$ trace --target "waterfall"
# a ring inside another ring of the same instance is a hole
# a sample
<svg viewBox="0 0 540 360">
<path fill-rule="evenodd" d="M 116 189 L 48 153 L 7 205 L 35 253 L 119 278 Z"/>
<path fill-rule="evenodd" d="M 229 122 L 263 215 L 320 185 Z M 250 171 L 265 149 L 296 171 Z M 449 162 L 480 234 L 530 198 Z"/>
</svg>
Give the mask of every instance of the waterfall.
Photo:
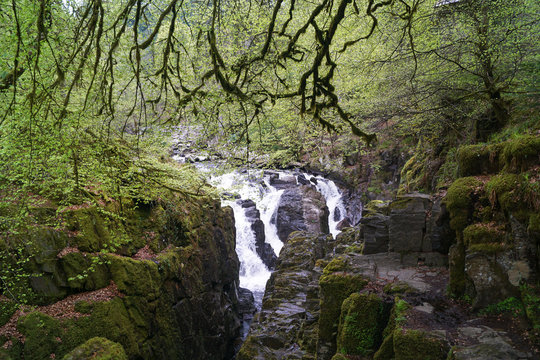
<svg viewBox="0 0 540 360">
<path fill-rule="evenodd" d="M 330 233 L 335 237 L 341 232 L 337 228 L 338 223 L 345 218 L 346 210 L 342 200 L 341 194 L 338 188 L 334 182 L 321 176 L 315 176 L 304 173 L 304 177 L 314 183 L 318 191 L 322 194 L 326 201 L 329 212 L 329 225 Z"/>
<path fill-rule="evenodd" d="M 270 177 L 261 171 L 250 172 L 250 174 L 235 171 L 221 175 L 210 177 L 210 183 L 224 192 L 244 200 L 249 199 L 255 202 L 256 206 L 260 213 L 260 219 L 264 222 L 265 241 L 271 245 L 274 251 L 278 256 L 283 244 L 278 236 L 274 217 L 276 216 L 281 196 L 284 190 L 278 190 L 270 184 Z M 236 251 L 240 261 L 240 286 L 251 290 L 254 295 L 256 307 L 260 309 L 266 284 L 271 272 L 264 264 L 257 254 L 255 244 L 255 235 L 251 228 L 251 223 L 247 217 L 244 208 L 237 203 L 235 199 L 231 200 L 222 200 L 222 206 L 231 206 L 235 214 L 236 237 Z M 308 174 L 301 174 L 307 179 L 314 183 L 316 188 L 325 198 L 329 211 L 329 226 L 331 234 L 335 237 L 340 231 L 335 227 L 345 216 L 345 209 L 338 189 L 334 182 L 325 178 Z M 279 171 L 279 177 L 289 177 L 293 174 Z M 210 168 L 198 166 L 202 171 L 209 172 Z"/>
</svg>

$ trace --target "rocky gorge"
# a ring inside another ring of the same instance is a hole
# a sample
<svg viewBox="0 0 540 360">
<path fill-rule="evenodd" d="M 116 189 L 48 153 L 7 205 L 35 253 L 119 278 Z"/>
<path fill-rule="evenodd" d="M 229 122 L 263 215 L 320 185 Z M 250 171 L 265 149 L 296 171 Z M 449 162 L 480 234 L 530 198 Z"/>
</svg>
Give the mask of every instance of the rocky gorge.
<svg viewBox="0 0 540 360">
<path fill-rule="evenodd" d="M 60 211 L 65 226 L 59 230 L 38 226 L 32 234 L 31 269 L 36 275 L 28 279 L 37 296 L 37 307 L 19 309 L 6 297 L 1 297 L 0 357 L 8 359 L 88 359 L 311 359 L 332 360 L 355 359 L 538 359 L 539 297 L 536 288 L 539 264 L 535 181 L 538 175 L 538 140 L 530 137 L 528 153 L 511 141 L 495 147 L 465 147 L 459 152 L 460 176 L 448 189 L 432 194 L 410 193 L 369 201 L 360 206 L 354 191 L 339 191 L 333 181 L 301 171 L 239 171 L 213 177 L 210 182 L 220 190 L 221 200 L 206 196 L 187 200 L 174 194 L 148 203 L 126 204 L 127 221 L 114 219 L 94 205 Z M 48 204 L 34 207 L 35 215 L 57 212 Z M 119 239 L 109 251 L 98 251 L 112 239 Z M 481 159 L 494 162 L 489 168 L 475 162 Z M 119 206 L 112 201 L 105 207 Z"/>
</svg>

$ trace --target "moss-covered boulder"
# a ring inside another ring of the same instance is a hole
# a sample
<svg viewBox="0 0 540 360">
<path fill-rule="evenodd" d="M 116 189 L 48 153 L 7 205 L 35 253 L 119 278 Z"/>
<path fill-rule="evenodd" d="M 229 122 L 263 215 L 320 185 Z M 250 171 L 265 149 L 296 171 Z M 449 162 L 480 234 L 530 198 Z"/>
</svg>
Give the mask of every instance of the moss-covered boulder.
<svg viewBox="0 0 540 360">
<path fill-rule="evenodd" d="M 531 166 L 540 162 L 540 136 L 530 135 L 522 136 L 508 141 L 504 144 L 504 148 L 502 152 L 502 158 L 505 164 L 505 168 L 509 171 L 519 172 L 524 171 Z"/>
<path fill-rule="evenodd" d="M 475 145 L 470 145 L 462 146 L 458 149 L 457 154 L 458 172 L 461 177 L 497 173 L 501 166 L 499 158 L 503 145 L 501 144 L 479 144 Z"/>
<path fill-rule="evenodd" d="M 381 298 L 375 294 L 366 294 L 354 293 L 344 300 L 342 305 L 337 337 L 337 352 L 342 354 L 351 355 L 367 355 L 374 352 L 378 347 L 382 340 L 382 332 L 386 324 L 388 316 L 388 309 Z"/>
<path fill-rule="evenodd" d="M 483 189 L 483 183 L 475 177 L 465 177 L 457 180 L 451 185 L 444 200 L 446 207 L 450 214 L 450 226 L 456 231 L 460 232 L 466 227 L 471 219 L 473 213 L 475 201 L 478 199 L 478 195 Z"/>
<path fill-rule="evenodd" d="M 0 299 L 0 327 L 7 323 L 19 306 L 18 305 L 15 301 L 10 300 L 6 298 L 2 298 L 4 299 Z"/>
<path fill-rule="evenodd" d="M 500 224 L 492 223 L 476 223 L 465 228 L 463 232 L 463 241 L 469 252 L 477 251 L 489 253 L 494 253 L 502 251 L 509 247 L 508 240 L 509 236 Z"/>
<path fill-rule="evenodd" d="M 67 354 L 63 358 L 63 360 L 127 360 L 128 358 L 122 346 L 119 344 L 102 337 L 95 337 L 90 339 Z"/>
<path fill-rule="evenodd" d="M 62 331 L 59 321 L 47 315 L 37 312 L 33 312 L 20 318 L 17 325 L 19 332 L 25 336 L 25 339 L 23 353 L 24 358 L 30 360 L 39 360 L 51 358 L 51 355 L 56 353 L 59 346 L 59 341 Z"/>
<path fill-rule="evenodd" d="M 319 347 L 323 346 L 329 348 L 328 352 L 332 354 L 336 352 L 336 336 L 338 328 L 341 309 L 343 301 L 353 293 L 361 290 L 368 282 L 363 276 L 357 274 L 345 272 L 333 272 L 322 276 L 319 280 L 320 296 L 319 337 Z"/>
<path fill-rule="evenodd" d="M 408 330 L 396 329 L 393 334 L 393 345 L 395 360 L 416 360 L 420 359 L 427 360 L 446 360 L 449 349 L 448 344 L 442 339 L 432 336 L 428 333 L 418 330 Z"/>
</svg>

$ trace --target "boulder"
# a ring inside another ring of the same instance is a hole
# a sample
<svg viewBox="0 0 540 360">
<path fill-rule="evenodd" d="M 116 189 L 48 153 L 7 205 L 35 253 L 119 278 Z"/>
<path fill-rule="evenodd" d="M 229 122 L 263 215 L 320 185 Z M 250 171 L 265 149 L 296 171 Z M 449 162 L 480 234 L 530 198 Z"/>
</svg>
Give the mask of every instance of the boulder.
<svg viewBox="0 0 540 360">
<path fill-rule="evenodd" d="M 105 338 L 99 337 L 95 337 L 88 340 L 64 356 L 62 360 L 107 360 L 111 359 L 122 360 L 127 360 L 128 358 L 122 346 Z"/>
<path fill-rule="evenodd" d="M 283 193 L 277 210 L 276 225 L 280 240 L 285 243 L 289 235 L 294 231 L 306 231 L 312 233 L 329 234 L 328 221 L 329 212 L 324 197 L 312 187 L 303 185 L 287 189 Z"/>
<path fill-rule="evenodd" d="M 270 185 L 279 190 L 293 188 L 297 186 L 297 180 L 295 176 L 294 175 L 282 174 L 278 173 L 274 173 L 270 175 L 270 180 L 269 178 Z"/>
<path fill-rule="evenodd" d="M 360 221 L 361 236 L 363 240 L 363 254 L 367 254 L 384 253 L 388 251 L 389 241 L 389 235 L 388 231 L 389 217 L 381 214 L 375 214 L 371 216 L 362 218 Z"/>
<path fill-rule="evenodd" d="M 411 252 L 431 251 L 431 243 L 428 241 L 424 242 L 424 237 L 426 229 L 426 212 L 429 208 L 430 201 L 429 195 L 421 194 L 410 194 L 402 196 L 397 200 L 391 203 L 390 207 L 389 232 L 389 251 L 402 252 Z"/>
</svg>

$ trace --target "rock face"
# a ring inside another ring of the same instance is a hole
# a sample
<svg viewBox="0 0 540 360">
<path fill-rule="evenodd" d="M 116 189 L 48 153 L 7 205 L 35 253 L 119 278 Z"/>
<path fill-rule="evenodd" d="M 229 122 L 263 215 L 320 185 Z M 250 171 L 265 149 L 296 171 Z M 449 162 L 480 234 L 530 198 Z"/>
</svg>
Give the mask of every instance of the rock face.
<svg viewBox="0 0 540 360">
<path fill-rule="evenodd" d="M 237 356 L 237 360 L 259 360 L 295 358 L 301 359 L 305 355 L 315 353 L 317 340 L 316 334 L 319 308 L 318 291 L 318 281 L 322 271 L 316 264 L 316 260 L 325 256 L 328 237 L 324 235 L 316 235 L 296 232 L 292 234 L 285 246 L 281 251 L 276 270 L 268 282 L 261 310 L 255 317 L 252 323 L 249 335 Z"/>
<path fill-rule="evenodd" d="M 320 233 L 325 234 L 329 234 L 328 221 L 329 212 L 324 197 L 311 186 L 302 185 L 286 189 L 281 196 L 279 205 L 277 210 L 276 223 L 279 238 L 282 242 L 286 242 L 289 235 L 294 231 L 305 231 L 316 234 Z"/>
<path fill-rule="evenodd" d="M 235 229 L 232 208 L 222 208 L 217 201 L 205 198 L 184 202 L 172 195 L 169 200 L 134 209 L 124 223 L 104 218 L 103 213 L 91 208 L 76 209 L 63 214 L 68 221 L 67 228 L 78 237 L 69 237 L 61 231 L 51 232 L 47 229 L 32 235 L 42 239 L 33 243 L 38 257 L 33 260 L 32 267 L 44 273 L 43 280 L 36 278 L 32 282 L 42 302 L 53 302 L 60 299 L 57 306 L 66 308 L 67 316 L 58 318 L 43 314 L 48 308 L 41 308 L 14 321 L 20 334 L 26 338 L 23 344 L 17 338 L 1 337 L 2 345 L 8 341 L 0 356 L 30 359 L 60 358 L 90 338 L 99 336 L 119 344 L 130 359 L 229 359 L 234 356 L 235 346 L 241 335 L 242 319 L 249 311 L 249 296 L 240 303 L 238 297 L 238 282 L 239 263 L 235 250 Z M 114 239 L 120 228 L 124 237 L 131 237 L 131 241 L 121 246 L 116 245 L 117 253 L 89 253 L 75 247 L 79 242 L 89 249 Z M 77 300 L 61 299 L 71 293 Z"/>
<path fill-rule="evenodd" d="M 537 154 L 540 148 L 540 139 L 536 136 L 524 136 L 497 144 L 462 146 L 457 154 L 460 175 L 465 176 L 455 180 L 448 190 L 444 203 L 449 212 L 451 229 L 455 232 L 457 240 L 450 250 L 450 291 L 457 296 L 464 296 L 472 299 L 472 307 L 477 310 L 502 302 L 510 297 L 519 298 L 523 301 L 531 296 L 538 298 L 538 290 L 534 291 L 535 295 L 524 294 L 524 289 L 535 289 L 538 283 L 539 247 L 539 229 L 537 179 L 529 179 L 538 167 L 539 162 Z M 537 315 L 526 315 L 533 326 L 540 329 L 540 322 Z"/>
<path fill-rule="evenodd" d="M 450 229 L 448 224 L 449 220 L 446 211 L 439 198 L 432 198 L 425 194 L 409 194 L 400 197 L 395 201 L 389 203 L 376 200 L 367 204 L 364 212 L 364 216 L 357 227 L 359 231 L 358 245 L 362 247 L 362 253 L 366 255 L 389 252 L 399 252 L 407 262 L 413 263 L 418 262 L 435 261 L 439 264 L 443 264 L 441 255 L 446 255 L 455 235 Z"/>
<path fill-rule="evenodd" d="M 411 195 L 397 200 L 396 206 L 373 206 L 359 227 L 347 228 L 334 239 L 332 237 L 304 232 L 291 233 L 281 252 L 276 269 L 267 285 L 261 312 L 255 316 L 250 332 L 238 355 L 238 360 L 255 359 L 297 359 L 342 360 L 352 358 L 371 358 L 375 360 L 412 359 L 446 360 L 451 359 L 533 359 L 533 353 L 518 350 L 521 343 L 517 344 L 486 324 L 483 318 L 470 318 L 470 311 L 446 296 L 448 282 L 447 255 L 433 250 L 447 247 L 449 242 L 444 232 L 443 210 L 438 200 L 421 195 Z M 389 224 L 403 224 L 412 218 L 415 226 L 389 232 Z M 415 238 L 401 241 L 396 236 L 408 234 Z M 388 252 L 390 242 L 401 251 Z M 450 353 L 450 345 L 459 344 Z"/>
<path fill-rule="evenodd" d="M 257 253 L 265 265 L 272 271 L 275 267 L 277 257 L 271 245 L 265 242 L 265 229 L 263 221 L 260 218 L 260 213 L 258 209 L 256 209 L 256 205 L 253 201 L 248 199 L 249 200 L 237 200 L 237 203 L 241 205 L 245 212 L 247 218 L 250 223 L 255 236 L 255 244 Z"/>
</svg>

